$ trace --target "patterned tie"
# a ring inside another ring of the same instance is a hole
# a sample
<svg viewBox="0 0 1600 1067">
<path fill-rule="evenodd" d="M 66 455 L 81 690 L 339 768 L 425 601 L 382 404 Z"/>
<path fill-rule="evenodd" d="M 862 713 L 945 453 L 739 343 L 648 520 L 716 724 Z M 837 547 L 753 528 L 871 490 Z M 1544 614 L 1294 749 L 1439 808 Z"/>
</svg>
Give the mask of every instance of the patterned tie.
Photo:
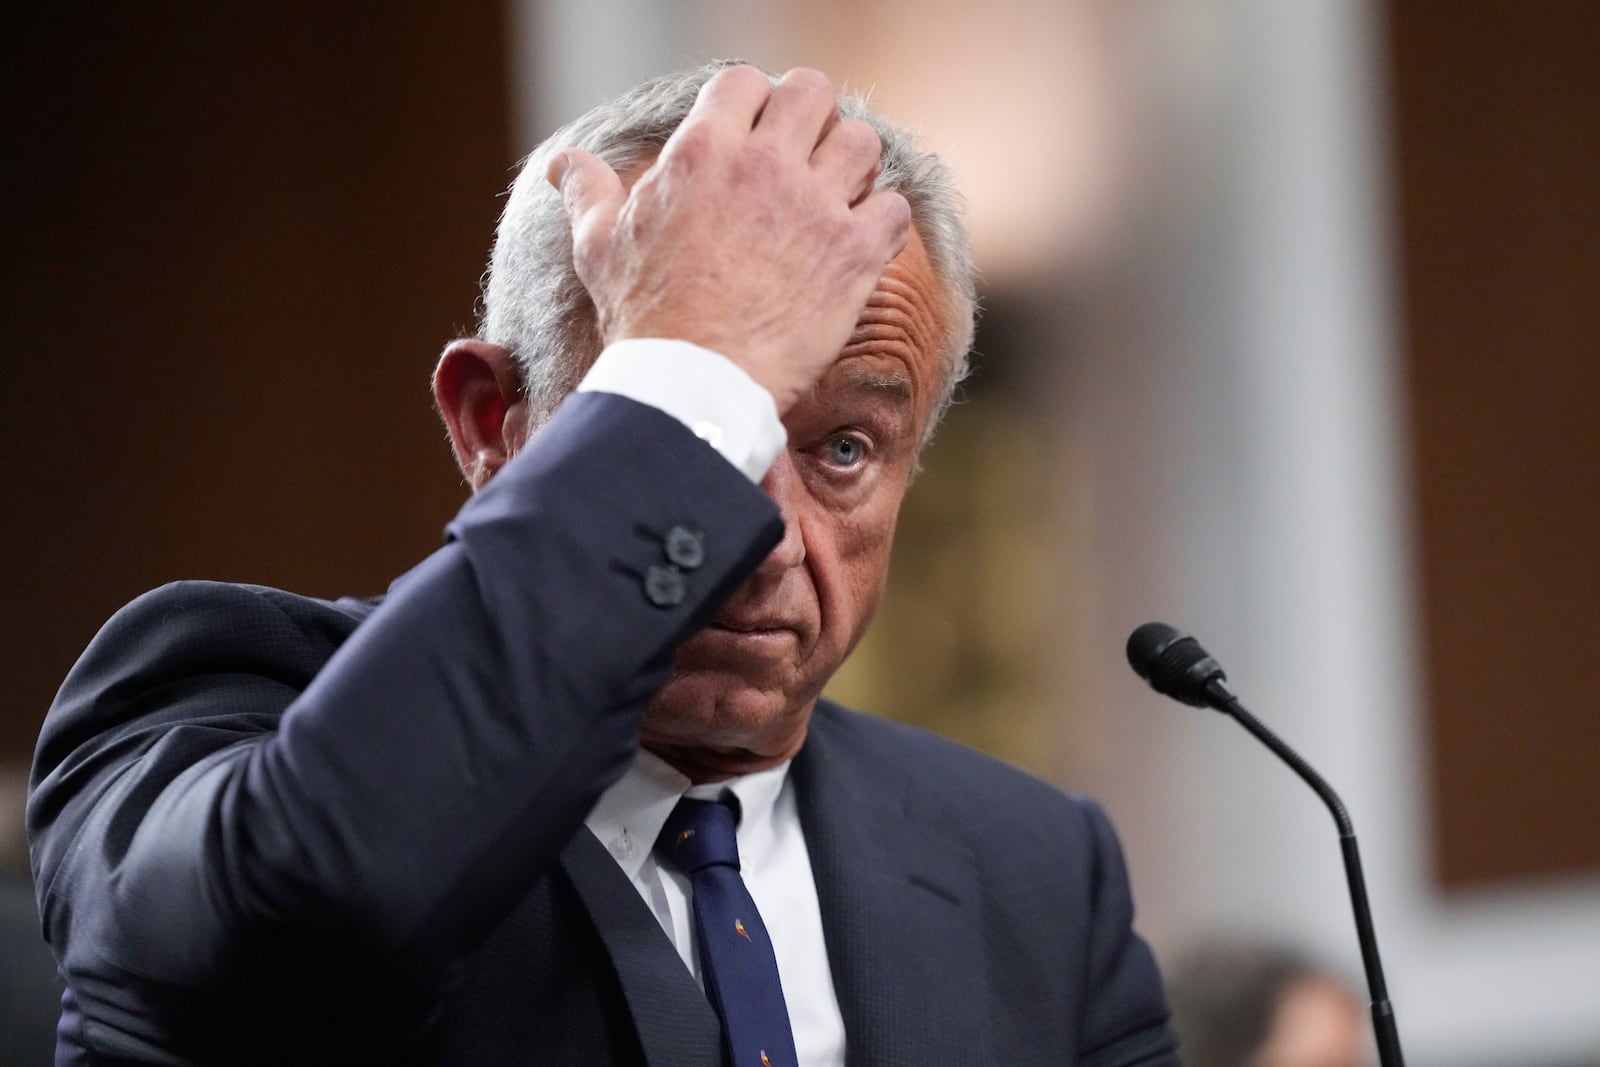
<svg viewBox="0 0 1600 1067">
<path fill-rule="evenodd" d="M 738 816 L 728 802 L 700 800 L 684 797 L 670 815 L 657 842 L 656 853 L 690 878 L 698 953 L 707 996 L 722 1020 L 725 1044 L 732 1067 L 799 1067 L 772 944 L 753 900 L 741 878 L 735 830 Z"/>
</svg>

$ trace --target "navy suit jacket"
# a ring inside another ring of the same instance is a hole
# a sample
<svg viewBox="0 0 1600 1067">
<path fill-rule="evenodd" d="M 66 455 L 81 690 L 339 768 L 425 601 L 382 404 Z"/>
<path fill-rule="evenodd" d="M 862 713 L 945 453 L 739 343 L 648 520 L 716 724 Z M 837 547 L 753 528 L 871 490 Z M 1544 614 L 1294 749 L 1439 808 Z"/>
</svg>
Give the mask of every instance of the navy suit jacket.
<svg viewBox="0 0 1600 1067">
<path fill-rule="evenodd" d="M 139 598 L 106 624 L 67 679 L 41 733 L 28 815 L 45 932 L 68 984 L 57 1063 L 325 1063 L 706 1065 L 721 1063 L 718 1022 L 654 917 L 581 820 L 634 754 L 643 707 L 669 674 L 672 654 L 782 537 L 771 500 L 669 416 L 619 397 L 579 393 L 451 524 L 447 544 L 377 600 L 320 601 L 260 587 L 180 582 Z M 1132 933 L 1130 895 L 1115 838 L 1100 810 L 968 749 L 822 701 L 792 772 L 852 1064 L 1080 1064 L 1088 1067 L 1175 1066 L 1160 981 L 1146 946 Z M 670 561 L 666 534 L 680 526 L 704 532 L 705 559 Z"/>
</svg>

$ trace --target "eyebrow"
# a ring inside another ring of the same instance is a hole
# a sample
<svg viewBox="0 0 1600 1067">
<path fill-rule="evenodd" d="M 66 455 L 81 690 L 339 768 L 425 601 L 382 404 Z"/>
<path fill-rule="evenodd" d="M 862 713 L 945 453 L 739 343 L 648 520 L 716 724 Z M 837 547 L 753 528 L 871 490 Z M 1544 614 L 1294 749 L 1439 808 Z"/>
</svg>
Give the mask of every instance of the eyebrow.
<svg viewBox="0 0 1600 1067">
<path fill-rule="evenodd" d="M 861 391 L 882 394 L 899 401 L 909 403 L 912 398 L 911 384 L 908 376 L 902 371 L 877 372 L 845 371 L 834 384 L 836 388 L 852 391 Z"/>
</svg>

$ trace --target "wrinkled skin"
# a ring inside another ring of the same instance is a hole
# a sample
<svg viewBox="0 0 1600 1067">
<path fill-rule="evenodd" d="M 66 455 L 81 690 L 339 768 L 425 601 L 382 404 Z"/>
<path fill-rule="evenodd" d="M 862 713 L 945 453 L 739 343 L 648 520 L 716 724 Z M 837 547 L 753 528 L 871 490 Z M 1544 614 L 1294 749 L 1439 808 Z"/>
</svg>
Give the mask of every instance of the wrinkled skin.
<svg viewBox="0 0 1600 1067">
<path fill-rule="evenodd" d="M 944 319 L 937 281 L 899 193 L 873 189 L 880 143 L 869 125 L 839 118 L 831 84 L 815 71 L 790 71 L 775 88 L 753 68 L 734 67 L 716 74 L 654 164 L 631 182 L 588 153 L 569 148 L 553 161 L 548 178 L 561 192 L 573 224 L 575 264 L 594 300 L 604 341 L 665 336 L 693 341 L 726 356 L 772 394 L 789 443 L 760 483 L 782 510 L 786 535 L 707 628 L 680 647 L 672 677 L 646 713 L 641 742 L 697 781 L 711 781 L 776 765 L 799 750 L 816 697 L 866 630 L 884 588 L 897 515 L 942 378 Z M 445 351 L 434 385 L 462 470 L 480 488 L 528 440 L 531 426 L 511 353 L 482 341 L 458 341 Z"/>
</svg>

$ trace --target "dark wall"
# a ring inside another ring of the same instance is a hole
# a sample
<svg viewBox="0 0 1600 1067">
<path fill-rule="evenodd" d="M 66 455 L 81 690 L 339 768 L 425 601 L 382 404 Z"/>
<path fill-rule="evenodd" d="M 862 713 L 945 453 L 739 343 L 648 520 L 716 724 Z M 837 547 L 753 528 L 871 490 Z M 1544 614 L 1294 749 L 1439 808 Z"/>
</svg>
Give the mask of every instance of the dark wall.
<svg viewBox="0 0 1600 1067">
<path fill-rule="evenodd" d="M 1600 5 L 1581 0 L 1534 3 L 1396 0 L 1388 6 L 1403 284 L 1424 617 L 1437 875 L 1449 886 L 1600 871 L 1600 842 L 1591 821 L 1600 808 L 1600 729 L 1596 728 L 1595 695 L 1600 692 L 1600 416 L 1600 61 Z"/>
<path fill-rule="evenodd" d="M 323 595 L 375 591 L 438 544 L 442 525 L 466 495 L 430 406 L 428 375 L 442 343 L 472 326 L 476 291 L 511 164 L 500 6 L 434 3 L 307 5 L 299 18 L 270 5 L 192 5 L 182 17 L 140 5 L 99 5 L 91 15 L 34 14 L 8 41 L 6 207 L 3 332 L 0 558 L 0 757 L 24 758 L 59 680 L 107 614 L 143 589 L 181 576 L 256 581 Z"/>
</svg>

